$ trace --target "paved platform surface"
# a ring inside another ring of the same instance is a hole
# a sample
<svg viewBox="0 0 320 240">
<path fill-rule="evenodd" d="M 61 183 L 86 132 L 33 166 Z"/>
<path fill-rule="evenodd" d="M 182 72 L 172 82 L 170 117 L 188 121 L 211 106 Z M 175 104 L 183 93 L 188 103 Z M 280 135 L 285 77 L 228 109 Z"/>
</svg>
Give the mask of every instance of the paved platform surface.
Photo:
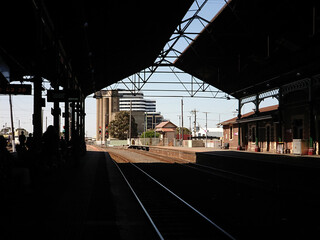
<svg viewBox="0 0 320 240">
<path fill-rule="evenodd" d="M 4 240 L 7 239 L 143 239 L 140 234 L 148 234 L 148 230 L 142 230 L 149 227 L 145 224 L 149 224 L 141 212 L 119 173 L 105 152 L 96 152 L 93 146 L 87 146 L 88 151 L 86 155 L 81 158 L 79 167 L 65 167 L 62 169 L 42 178 L 42 182 L 36 182 L 29 190 L 14 189 L 1 200 L 1 212 L 0 216 L 3 229 L 0 232 L 0 239 Z"/>
<path fill-rule="evenodd" d="M 228 156 L 238 158 L 248 159 L 256 161 L 261 161 L 289 165 L 305 167 L 313 167 L 320 168 L 320 155 L 305 155 L 283 154 L 279 154 L 264 152 L 255 152 L 243 151 L 229 150 L 209 148 L 199 147 L 189 148 L 185 147 L 155 146 L 150 148 L 156 148 L 165 150 L 167 149 L 173 151 L 178 151 L 191 153 L 198 154 L 204 154 L 224 156 Z"/>
</svg>

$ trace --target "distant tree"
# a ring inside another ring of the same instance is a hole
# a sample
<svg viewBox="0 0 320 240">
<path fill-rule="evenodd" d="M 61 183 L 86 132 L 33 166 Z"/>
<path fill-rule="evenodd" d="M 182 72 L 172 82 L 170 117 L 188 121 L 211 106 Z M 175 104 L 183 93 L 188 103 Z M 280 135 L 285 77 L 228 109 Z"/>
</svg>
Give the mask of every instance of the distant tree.
<svg viewBox="0 0 320 240">
<path fill-rule="evenodd" d="M 150 130 L 145 132 L 144 131 L 141 135 L 141 138 L 154 138 L 155 134 L 154 135 L 155 131 L 154 130 Z M 159 138 L 160 136 L 160 134 L 158 133 L 156 133 L 156 138 Z"/>
<path fill-rule="evenodd" d="M 128 138 L 129 136 L 129 125 L 130 113 L 127 111 L 121 111 L 116 114 L 116 115 L 114 120 L 110 122 L 109 127 L 109 132 L 111 136 L 120 140 L 124 140 Z M 131 118 L 131 137 L 136 137 L 137 135 L 137 125 L 133 116 Z"/>
</svg>

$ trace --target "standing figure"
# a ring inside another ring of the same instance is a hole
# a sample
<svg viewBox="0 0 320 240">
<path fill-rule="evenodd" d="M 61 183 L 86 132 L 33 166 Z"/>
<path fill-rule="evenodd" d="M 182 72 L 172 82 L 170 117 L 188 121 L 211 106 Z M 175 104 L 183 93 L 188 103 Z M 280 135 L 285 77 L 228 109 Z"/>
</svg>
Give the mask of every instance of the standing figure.
<svg viewBox="0 0 320 240">
<path fill-rule="evenodd" d="M 81 145 L 81 140 L 79 134 L 75 131 L 72 132 L 71 140 L 72 156 L 75 167 L 78 167 L 80 165 L 80 161 Z"/>
<path fill-rule="evenodd" d="M 44 156 L 48 167 L 50 168 L 55 167 L 58 165 L 60 156 L 59 155 L 59 135 L 58 135 L 54 126 L 50 125 L 45 132 L 42 137 L 42 148 L 43 158 Z"/>
</svg>

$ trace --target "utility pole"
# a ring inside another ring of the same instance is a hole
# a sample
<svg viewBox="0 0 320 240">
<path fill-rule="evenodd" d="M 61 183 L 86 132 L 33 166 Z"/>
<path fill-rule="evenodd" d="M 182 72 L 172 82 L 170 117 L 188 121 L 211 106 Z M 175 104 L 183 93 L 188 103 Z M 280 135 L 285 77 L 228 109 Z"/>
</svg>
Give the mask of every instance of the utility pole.
<svg viewBox="0 0 320 240">
<path fill-rule="evenodd" d="M 182 131 L 181 129 L 182 133 L 182 137 L 180 143 L 180 145 L 182 145 L 184 134 L 184 129 L 183 114 L 183 99 L 181 99 L 181 127 Z"/>
<path fill-rule="evenodd" d="M 192 136 L 191 125 L 191 116 L 188 116 L 189 120 L 189 130 L 191 134 L 191 138 L 192 140 Z"/>
<path fill-rule="evenodd" d="M 196 137 L 196 116 L 197 110 L 195 109 L 191 111 L 192 115 L 193 113 L 195 117 L 194 118 L 194 127 L 193 131 L 194 133 L 194 137 Z"/>
<path fill-rule="evenodd" d="M 156 116 L 155 115 L 153 116 L 154 122 L 154 142 L 156 146 Z M 160 144 L 160 141 L 159 142 Z"/>
<path fill-rule="evenodd" d="M 15 152 L 16 151 L 15 144 L 15 135 L 14 131 L 13 116 L 12 103 L 12 99 L 11 94 L 9 94 L 9 98 L 10 110 L 11 121 L 12 137 L 12 152 Z"/>
<path fill-rule="evenodd" d="M 144 120 L 145 124 L 144 128 L 144 144 L 142 145 L 146 145 L 146 140 L 145 139 L 146 139 L 147 125 L 147 112 L 145 112 Z"/>
<path fill-rule="evenodd" d="M 181 120 L 180 122 L 181 116 L 179 115 L 177 115 L 179 119 L 179 129 L 178 127 L 179 131 L 178 134 L 178 138 L 179 144 L 180 142 L 181 138 L 180 140 L 181 134 Z"/>
<path fill-rule="evenodd" d="M 42 104 L 41 106 L 42 98 L 42 78 L 38 76 L 35 76 L 33 80 L 34 82 L 34 93 L 33 112 L 33 121 L 32 119 L 33 125 L 33 136 L 36 149 L 37 150 L 39 150 L 41 144 L 42 130 Z"/>
<path fill-rule="evenodd" d="M 129 125 L 129 143 L 130 141 L 129 145 L 130 147 L 131 143 L 131 127 L 132 113 L 132 100 L 130 100 L 130 110 Z"/>
<path fill-rule="evenodd" d="M 204 112 L 206 116 L 206 125 L 205 123 L 206 131 L 206 141 L 205 144 L 206 142 L 205 147 L 207 147 L 207 113 L 209 112 Z"/>
</svg>

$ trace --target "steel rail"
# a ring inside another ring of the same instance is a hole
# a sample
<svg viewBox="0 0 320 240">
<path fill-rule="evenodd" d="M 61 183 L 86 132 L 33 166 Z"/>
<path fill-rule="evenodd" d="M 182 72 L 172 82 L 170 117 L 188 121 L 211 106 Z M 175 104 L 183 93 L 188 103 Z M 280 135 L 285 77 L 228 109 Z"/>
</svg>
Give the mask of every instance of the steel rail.
<svg viewBox="0 0 320 240">
<path fill-rule="evenodd" d="M 166 160 L 170 157 L 164 156 L 153 156 L 149 153 L 140 151 L 139 154 L 141 154 L 155 158 L 160 159 L 163 161 L 167 162 L 171 162 L 173 161 L 178 164 L 184 167 L 186 167 L 194 169 L 198 171 L 205 172 L 209 174 L 225 178 L 229 178 L 228 177 L 219 175 L 213 172 L 218 172 L 227 175 L 249 180 L 262 184 L 268 185 L 269 187 L 274 188 L 270 182 L 269 181 L 247 175 L 242 174 L 235 172 L 229 171 L 214 167 L 197 163 L 194 163 L 184 159 L 176 159 L 172 158 L 172 160 Z M 194 166 L 185 165 L 189 164 Z M 220 156 L 222 155 L 218 155 L 216 156 Z"/>
<path fill-rule="evenodd" d="M 161 240 L 164 240 L 164 238 L 159 230 L 153 221 L 151 217 L 144 206 L 134 190 L 129 182 L 125 176 L 123 172 L 116 162 L 112 158 L 113 162 L 118 169 L 124 179 L 132 192 L 136 199 L 146 215 L 151 224 L 156 232 L 158 236 Z M 107 154 L 106 152 L 105 154 Z"/>
<path fill-rule="evenodd" d="M 258 182 L 264 183 L 268 183 L 268 182 L 262 179 L 257 178 L 242 174 L 234 172 L 228 171 L 221 169 L 205 165 L 196 163 L 191 163 L 190 161 L 190 164 L 196 166 L 196 167 L 195 167 L 187 166 L 198 170 L 200 170 L 198 167 L 206 168 L 215 171 L 227 174 L 233 175 L 239 177 L 249 179 Z"/>
<path fill-rule="evenodd" d="M 235 180 L 230 177 L 238 177 L 239 181 L 244 180 L 241 182 L 247 185 L 254 185 L 259 184 L 259 186 L 263 185 L 265 189 L 270 190 L 271 190 L 278 188 L 268 181 L 246 175 L 240 174 L 235 172 L 227 171 L 222 169 L 216 168 L 209 166 L 198 164 L 192 163 L 188 163 L 194 166 L 192 166 L 180 163 L 176 163 L 181 166 L 186 167 L 202 172 L 219 177 L 233 180 Z"/>
<path fill-rule="evenodd" d="M 160 186 L 168 192 L 173 196 L 179 200 L 184 204 L 194 211 L 196 213 L 203 218 L 217 229 L 230 239 L 235 240 L 237 240 L 231 234 L 224 230 L 224 229 L 214 222 L 209 218 L 186 201 L 184 200 L 168 188 L 161 183 L 146 172 L 142 169 L 137 166 L 128 159 L 122 156 L 119 156 L 119 154 L 111 153 L 111 154 L 116 156 L 129 163 L 143 173 Z M 114 160 L 113 161 L 116 165 L 125 179 L 126 179 L 120 168 Z M 147 212 L 144 207 L 143 208 L 149 219 L 154 224 L 151 218 Z M 143 206 L 143 205 L 137 195 L 134 193 L 138 201 L 141 206 Z M 134 192 L 134 191 L 131 186 L 127 180 L 126 180 L 129 186 L 130 185 L 130 189 Z M 157 229 L 155 225 L 153 226 Z"/>
<path fill-rule="evenodd" d="M 161 183 L 146 172 L 142 169 L 137 166 L 133 163 L 129 161 L 129 163 L 135 167 L 163 188 L 167 191 L 172 195 L 183 203 L 199 215 L 206 220 L 217 229 L 229 238 L 233 240 L 235 240 L 235 238 L 221 227 L 214 222 L 198 210 L 190 204 L 184 200 L 168 188 Z"/>
</svg>

